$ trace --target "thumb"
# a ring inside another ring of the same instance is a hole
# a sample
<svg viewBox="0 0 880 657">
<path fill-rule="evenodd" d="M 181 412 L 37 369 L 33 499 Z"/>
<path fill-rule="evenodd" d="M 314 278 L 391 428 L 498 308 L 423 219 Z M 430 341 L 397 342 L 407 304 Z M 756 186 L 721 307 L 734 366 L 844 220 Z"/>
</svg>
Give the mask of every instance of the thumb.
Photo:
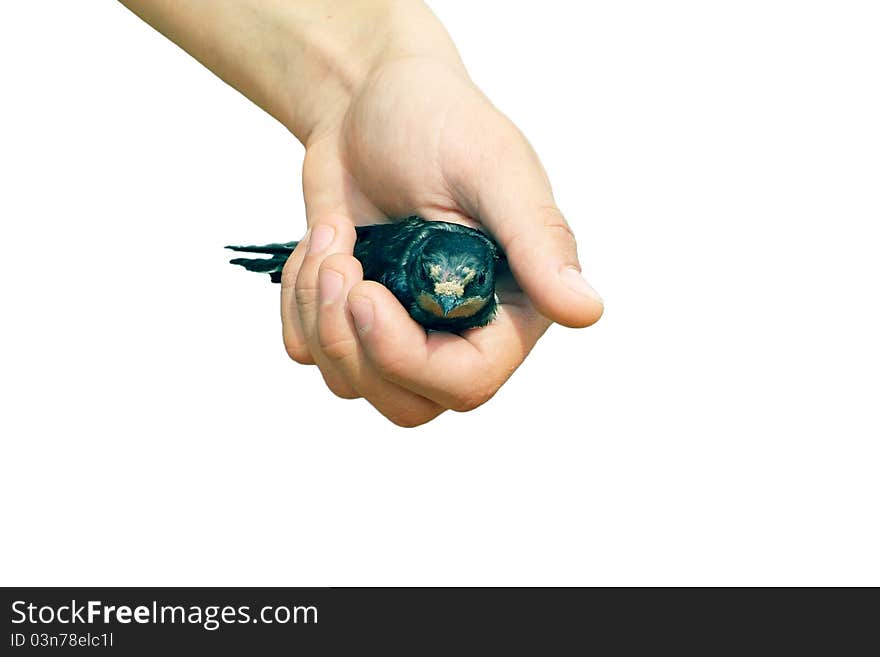
<svg viewBox="0 0 880 657">
<path fill-rule="evenodd" d="M 456 176 L 453 186 L 460 196 L 458 202 L 464 207 L 472 210 L 504 250 L 514 277 L 539 312 L 550 320 L 569 327 L 584 327 L 595 323 L 601 316 L 604 308 L 602 299 L 582 275 L 574 236 L 562 213 L 556 206 L 547 176 L 537 156 L 523 136 L 511 125 L 511 130 L 504 130 L 500 142 L 498 132 L 482 144 L 484 152 L 474 163 L 467 176 Z"/>
<path fill-rule="evenodd" d="M 604 307 L 601 297 L 582 275 L 574 236 L 561 212 L 553 204 L 521 207 L 517 214 L 506 215 L 495 229 L 495 222 L 486 221 L 487 226 L 495 235 L 507 255 L 511 271 L 518 283 L 540 313 L 549 319 L 565 326 L 577 328 L 591 325 L 601 317 Z"/>
</svg>

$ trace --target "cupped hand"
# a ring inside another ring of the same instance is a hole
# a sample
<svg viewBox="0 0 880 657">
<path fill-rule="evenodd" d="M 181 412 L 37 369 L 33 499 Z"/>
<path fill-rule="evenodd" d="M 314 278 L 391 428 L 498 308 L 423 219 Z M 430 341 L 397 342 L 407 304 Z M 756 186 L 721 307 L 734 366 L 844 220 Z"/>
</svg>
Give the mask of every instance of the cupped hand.
<svg viewBox="0 0 880 657">
<path fill-rule="evenodd" d="M 300 363 L 317 364 L 329 388 L 341 398 L 364 397 L 393 423 L 416 427 L 448 409 L 468 411 L 486 402 L 513 373 L 552 321 L 575 328 L 596 323 L 604 309 L 600 298 L 581 276 L 574 236 L 554 201 L 549 182 L 536 154 L 516 127 L 473 85 L 460 65 L 430 58 L 412 57 L 392 61 L 376 69 L 345 105 L 328 114 L 309 136 L 303 170 L 303 186 L 309 230 L 284 268 L 281 297 L 284 341 L 290 357 Z M 384 286 L 363 279 L 360 263 L 352 256 L 356 226 L 414 214 L 479 227 L 493 236 L 507 254 L 511 275 L 502 276 L 496 287 L 500 302 L 494 322 L 459 335 L 423 330 Z"/>
</svg>

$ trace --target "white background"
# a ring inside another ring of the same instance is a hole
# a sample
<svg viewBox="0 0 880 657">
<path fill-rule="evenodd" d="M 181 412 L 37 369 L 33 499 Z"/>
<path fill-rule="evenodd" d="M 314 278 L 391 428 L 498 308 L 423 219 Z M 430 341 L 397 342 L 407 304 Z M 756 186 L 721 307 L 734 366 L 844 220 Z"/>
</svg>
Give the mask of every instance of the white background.
<svg viewBox="0 0 880 657">
<path fill-rule="evenodd" d="M 281 344 L 277 286 L 227 264 L 223 244 L 294 239 L 305 229 L 298 172 L 304 150 L 286 130 L 118 4 L 60 2 L 4 3 L 0 16 L 2 87 L 0 142 L 2 430 L 0 584 L 181 585 L 557 584 L 610 585 L 880 584 L 878 497 L 880 126 L 880 22 L 873 2 L 433 2 L 479 85 L 524 130 L 544 160 L 561 206 L 578 234 L 586 273 L 607 300 L 606 316 L 582 332 L 554 327 L 494 400 L 470 414 L 449 413 L 419 430 L 396 429 L 362 401 L 342 401 L 325 389 L 317 371 L 288 361 Z"/>
</svg>

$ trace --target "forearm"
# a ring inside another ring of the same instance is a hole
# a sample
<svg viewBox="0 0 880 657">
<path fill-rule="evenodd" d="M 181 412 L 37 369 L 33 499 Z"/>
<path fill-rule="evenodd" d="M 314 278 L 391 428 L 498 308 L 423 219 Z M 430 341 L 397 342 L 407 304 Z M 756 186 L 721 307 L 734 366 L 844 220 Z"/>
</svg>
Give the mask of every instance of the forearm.
<svg viewBox="0 0 880 657">
<path fill-rule="evenodd" d="M 303 142 L 324 123 L 334 122 L 347 106 L 348 100 L 377 67 L 391 59 L 413 56 L 435 56 L 445 58 L 463 70 L 454 47 L 446 32 L 423 3 L 415 0 L 366 0 L 351 2 L 334 0 L 124 0 L 123 4 L 198 60 L 210 70 L 279 120 Z"/>
</svg>

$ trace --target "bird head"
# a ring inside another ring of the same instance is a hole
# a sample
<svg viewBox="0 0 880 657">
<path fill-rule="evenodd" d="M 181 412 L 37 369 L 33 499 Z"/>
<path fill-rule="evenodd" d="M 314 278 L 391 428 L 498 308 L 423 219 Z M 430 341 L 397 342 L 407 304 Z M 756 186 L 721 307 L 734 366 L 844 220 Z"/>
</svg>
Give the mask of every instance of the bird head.
<svg viewBox="0 0 880 657">
<path fill-rule="evenodd" d="M 463 229 L 459 231 L 448 231 L 436 232 L 427 237 L 412 265 L 411 286 L 416 304 L 429 320 L 428 324 L 440 327 L 457 326 L 465 328 L 486 323 L 476 318 L 491 317 L 495 304 L 495 261 L 497 257 L 497 249 L 487 237 L 475 230 Z"/>
</svg>

